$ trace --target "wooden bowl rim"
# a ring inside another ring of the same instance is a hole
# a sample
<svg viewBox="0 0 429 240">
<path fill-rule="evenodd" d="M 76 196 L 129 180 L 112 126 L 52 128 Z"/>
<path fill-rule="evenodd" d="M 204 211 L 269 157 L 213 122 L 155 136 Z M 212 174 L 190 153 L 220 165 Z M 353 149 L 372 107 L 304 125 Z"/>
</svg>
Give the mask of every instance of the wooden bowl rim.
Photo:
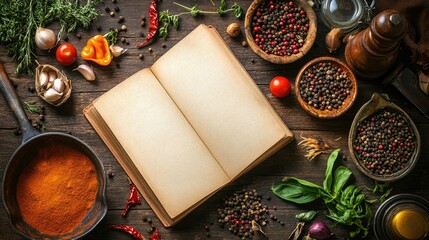
<svg viewBox="0 0 429 240">
<path fill-rule="evenodd" d="M 263 59 L 272 63 L 279 64 L 285 64 L 294 62 L 301 58 L 310 50 L 314 43 L 316 38 L 317 32 L 317 18 L 315 13 L 312 7 L 304 0 L 293 0 L 297 5 L 303 8 L 306 13 L 309 20 L 309 27 L 307 36 L 304 44 L 299 50 L 299 54 L 293 54 L 290 56 L 280 56 L 273 54 L 268 54 L 263 51 L 254 41 L 252 34 L 251 27 L 252 20 L 254 13 L 259 6 L 264 0 L 254 0 L 251 4 L 246 12 L 245 21 L 244 25 L 246 38 L 249 45 L 254 52 Z"/>
<path fill-rule="evenodd" d="M 400 179 L 404 177 L 410 173 L 415 167 L 417 163 L 420 156 L 421 146 L 421 140 L 420 135 L 417 128 L 415 124 L 412 120 L 407 113 L 398 106 L 389 100 L 387 100 L 388 96 L 383 96 L 378 93 L 374 93 L 369 101 L 364 104 L 359 110 L 356 114 L 351 125 L 348 138 L 348 146 L 351 158 L 356 167 L 365 175 L 370 178 L 378 181 L 385 182 L 392 182 Z M 401 114 L 404 119 L 405 119 L 413 131 L 416 137 L 416 148 L 408 162 L 406 168 L 391 174 L 381 175 L 377 175 L 372 173 L 366 169 L 356 155 L 355 150 L 353 147 L 353 143 L 354 137 L 356 133 L 356 128 L 358 124 L 371 115 L 384 109 L 390 109 Z"/>
<path fill-rule="evenodd" d="M 338 59 L 333 57 L 329 57 L 319 57 L 314 59 L 310 61 L 301 68 L 296 77 L 295 82 L 295 93 L 299 103 L 304 110 L 312 116 L 323 119 L 332 119 L 340 116 L 350 109 L 355 101 L 358 91 L 358 86 L 357 81 L 355 76 L 349 67 L 345 63 Z M 337 66 L 340 66 L 343 70 L 347 72 L 353 88 L 352 89 L 349 96 L 345 100 L 343 105 L 339 109 L 331 110 L 319 110 L 307 104 L 302 98 L 299 90 L 300 88 L 300 80 L 305 70 L 314 65 L 321 62 L 330 62 Z"/>
</svg>

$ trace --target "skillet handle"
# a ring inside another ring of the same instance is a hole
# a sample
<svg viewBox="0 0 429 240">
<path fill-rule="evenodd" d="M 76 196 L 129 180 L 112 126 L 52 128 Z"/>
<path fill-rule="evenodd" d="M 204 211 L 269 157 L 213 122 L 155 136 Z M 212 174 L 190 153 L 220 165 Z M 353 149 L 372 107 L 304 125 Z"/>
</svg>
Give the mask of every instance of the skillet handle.
<svg viewBox="0 0 429 240">
<path fill-rule="evenodd" d="M 26 115 L 19 100 L 14 88 L 13 87 L 2 64 L 0 62 L 0 89 L 9 105 L 13 111 L 17 120 L 22 129 L 23 137 L 22 141 L 23 143 L 30 139 L 39 133 L 33 128 Z"/>
</svg>

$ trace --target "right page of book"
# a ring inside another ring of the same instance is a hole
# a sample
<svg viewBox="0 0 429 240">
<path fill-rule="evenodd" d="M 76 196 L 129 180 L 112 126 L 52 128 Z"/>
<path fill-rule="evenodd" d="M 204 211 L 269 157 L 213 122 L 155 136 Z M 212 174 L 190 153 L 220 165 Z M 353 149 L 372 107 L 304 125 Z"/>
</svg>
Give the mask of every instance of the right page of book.
<svg viewBox="0 0 429 240">
<path fill-rule="evenodd" d="M 202 24 L 165 54 L 150 68 L 173 100 L 230 178 L 234 178 L 250 165 L 258 158 L 284 138 L 292 138 L 292 134 L 275 111 L 252 79 L 233 54 L 220 35 L 211 27 Z"/>
</svg>

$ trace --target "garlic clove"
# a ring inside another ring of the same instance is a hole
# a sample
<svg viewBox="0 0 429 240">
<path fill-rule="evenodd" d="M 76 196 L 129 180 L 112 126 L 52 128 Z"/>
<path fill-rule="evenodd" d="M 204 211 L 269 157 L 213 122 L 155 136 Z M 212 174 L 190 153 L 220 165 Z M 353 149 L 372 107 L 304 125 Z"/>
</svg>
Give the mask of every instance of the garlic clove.
<svg viewBox="0 0 429 240">
<path fill-rule="evenodd" d="M 419 85 L 424 94 L 429 95 L 429 76 L 425 74 L 421 71 L 419 73 Z"/>
<path fill-rule="evenodd" d="M 48 73 L 44 72 L 41 72 L 39 76 L 39 83 L 41 87 L 45 87 L 48 83 L 49 79 Z"/>
<path fill-rule="evenodd" d="M 81 64 L 75 69 L 72 70 L 74 71 L 78 71 L 84 76 L 86 80 L 91 81 L 95 80 L 96 77 L 92 66 L 85 64 Z"/>
<path fill-rule="evenodd" d="M 114 57 L 118 57 L 127 51 L 127 49 L 125 49 L 119 46 L 115 45 L 114 45 L 110 47 L 111 52 Z"/>
<path fill-rule="evenodd" d="M 65 85 L 62 79 L 58 78 L 56 79 L 55 79 L 53 83 L 53 87 L 57 92 L 62 93 L 64 91 Z"/>
<path fill-rule="evenodd" d="M 46 101 L 53 103 L 57 101 L 62 97 L 63 93 L 58 92 L 54 89 L 53 88 L 49 88 L 43 95 Z"/>
<path fill-rule="evenodd" d="M 49 79 L 48 77 L 49 81 L 49 82 L 53 82 L 57 77 L 57 73 L 56 75 L 55 71 L 49 71 L 48 73 Z"/>
<path fill-rule="evenodd" d="M 338 28 L 333 28 L 325 37 L 325 44 L 328 49 L 329 52 L 331 53 L 338 49 L 341 45 L 341 39 L 344 33 L 342 29 Z"/>
</svg>

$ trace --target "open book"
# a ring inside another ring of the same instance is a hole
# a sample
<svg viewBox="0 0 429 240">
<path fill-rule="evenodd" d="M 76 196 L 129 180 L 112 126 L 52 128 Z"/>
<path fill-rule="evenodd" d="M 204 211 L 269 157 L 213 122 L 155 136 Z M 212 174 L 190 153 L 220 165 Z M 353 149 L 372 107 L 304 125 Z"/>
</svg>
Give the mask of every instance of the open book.
<svg viewBox="0 0 429 240">
<path fill-rule="evenodd" d="M 154 63 L 152 67 L 141 70 L 98 98 L 84 110 L 84 114 L 165 226 L 172 226 L 218 190 L 258 164 L 292 140 L 292 134 L 215 29 L 201 24 Z"/>
</svg>

